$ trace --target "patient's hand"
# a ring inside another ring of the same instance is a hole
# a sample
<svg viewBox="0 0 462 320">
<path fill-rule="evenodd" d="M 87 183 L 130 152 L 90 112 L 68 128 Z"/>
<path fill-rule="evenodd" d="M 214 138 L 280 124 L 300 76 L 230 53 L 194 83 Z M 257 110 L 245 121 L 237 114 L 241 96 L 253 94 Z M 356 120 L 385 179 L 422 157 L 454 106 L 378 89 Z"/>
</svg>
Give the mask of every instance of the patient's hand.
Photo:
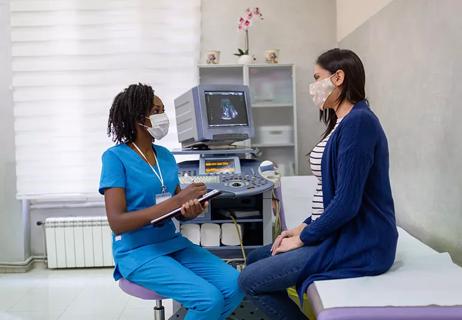
<svg viewBox="0 0 462 320">
<path fill-rule="evenodd" d="M 281 243 L 280 244 L 272 254 L 273 256 L 277 254 L 293 250 L 301 247 L 305 244 L 300 240 L 299 234 L 294 236 L 282 239 Z"/>
<path fill-rule="evenodd" d="M 275 240 L 271 249 L 272 253 L 272 255 L 274 255 L 276 250 L 280 245 L 283 239 L 286 238 L 295 236 L 299 236 L 300 234 L 307 225 L 308 224 L 303 223 L 298 226 L 292 229 L 286 230 L 281 233 Z"/>
</svg>

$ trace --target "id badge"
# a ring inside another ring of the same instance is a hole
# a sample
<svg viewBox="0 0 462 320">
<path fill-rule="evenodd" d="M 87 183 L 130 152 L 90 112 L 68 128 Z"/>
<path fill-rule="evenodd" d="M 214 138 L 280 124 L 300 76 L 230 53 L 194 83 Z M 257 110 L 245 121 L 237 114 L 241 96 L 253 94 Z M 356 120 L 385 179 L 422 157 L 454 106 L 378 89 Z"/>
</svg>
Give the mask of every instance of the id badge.
<svg viewBox="0 0 462 320">
<path fill-rule="evenodd" d="M 156 197 L 156 204 L 158 204 L 171 198 L 172 197 L 171 193 L 167 192 L 162 192 L 164 193 L 156 194 L 155 199 Z M 176 231 L 177 232 L 179 232 L 180 228 L 179 227 L 179 223 L 176 219 L 172 219 L 174 223 Z M 160 224 L 158 225 L 160 226 L 164 225 L 162 224 L 164 223 Z"/>
<path fill-rule="evenodd" d="M 155 197 L 156 204 L 159 204 L 171 198 L 172 197 L 171 193 L 167 192 L 162 192 L 164 193 L 156 194 Z"/>
</svg>

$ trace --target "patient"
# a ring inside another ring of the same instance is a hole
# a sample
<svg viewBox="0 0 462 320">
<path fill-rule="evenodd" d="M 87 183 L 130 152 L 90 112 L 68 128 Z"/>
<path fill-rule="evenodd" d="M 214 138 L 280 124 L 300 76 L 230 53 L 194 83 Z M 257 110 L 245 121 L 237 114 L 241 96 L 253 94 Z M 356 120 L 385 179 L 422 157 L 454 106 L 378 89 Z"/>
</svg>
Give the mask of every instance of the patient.
<svg viewBox="0 0 462 320">
<path fill-rule="evenodd" d="M 157 227 L 150 226 L 150 221 L 180 207 L 183 219 L 192 219 L 205 210 L 207 203 L 203 206 L 196 199 L 207 192 L 205 184 L 195 183 L 181 191 L 179 183 L 177 164 L 171 152 L 155 143 L 168 133 L 169 121 L 160 98 L 155 96 L 151 86 L 140 84 L 133 84 L 118 94 L 115 98 L 109 113 L 108 132 L 117 144 L 103 153 L 102 159 L 103 163 L 99 191 L 104 195 L 108 220 L 113 233 L 113 254 L 115 262 L 114 279 L 118 280 L 122 277 L 141 286 L 152 290 L 163 296 L 174 299 L 188 309 L 185 319 L 201 319 L 205 320 L 224 319 L 239 305 L 243 295 L 237 284 L 238 272 L 208 251 L 194 244 L 177 232 L 172 219 Z"/>
<path fill-rule="evenodd" d="M 388 270 L 394 262 L 397 240 L 397 233 L 392 195 L 389 178 L 389 159 L 387 139 L 378 119 L 369 106 L 365 93 L 365 72 L 360 58 L 351 50 L 333 49 L 321 54 L 314 67 L 314 82 L 309 87 L 314 103 L 320 110 L 320 118 L 328 126 L 321 139 L 310 155 L 310 163 L 313 174 L 319 178 L 319 184 L 313 202 L 313 213 L 302 224 L 279 235 L 273 244 L 255 250 L 248 256 L 248 264 L 239 277 L 240 287 L 254 303 L 272 319 L 306 319 L 300 309 L 287 295 L 286 288 L 296 285 L 300 298 L 314 280 L 318 280 L 378 275 Z"/>
</svg>

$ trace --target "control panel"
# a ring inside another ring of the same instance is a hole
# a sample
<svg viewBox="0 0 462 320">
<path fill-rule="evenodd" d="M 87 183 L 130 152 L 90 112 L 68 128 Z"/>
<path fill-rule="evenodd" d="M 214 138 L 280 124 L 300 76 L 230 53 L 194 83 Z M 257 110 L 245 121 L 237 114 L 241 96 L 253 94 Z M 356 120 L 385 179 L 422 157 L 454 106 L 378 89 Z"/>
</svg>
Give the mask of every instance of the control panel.
<svg viewBox="0 0 462 320">
<path fill-rule="evenodd" d="M 217 189 L 225 193 L 230 193 L 236 196 L 249 196 L 267 191 L 273 187 L 272 183 L 261 176 L 258 171 L 260 161 L 251 159 L 240 159 L 236 158 L 207 158 L 194 161 L 185 161 L 178 164 L 179 168 L 179 179 L 183 189 L 187 185 L 194 182 L 202 182 L 206 184 L 209 189 Z"/>
</svg>

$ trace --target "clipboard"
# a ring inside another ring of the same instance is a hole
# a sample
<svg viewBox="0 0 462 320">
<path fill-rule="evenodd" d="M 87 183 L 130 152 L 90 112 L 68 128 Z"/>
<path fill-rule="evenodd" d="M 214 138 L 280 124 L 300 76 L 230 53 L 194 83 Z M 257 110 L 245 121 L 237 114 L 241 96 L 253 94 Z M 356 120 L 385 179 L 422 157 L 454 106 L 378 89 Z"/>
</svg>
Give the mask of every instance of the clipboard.
<svg viewBox="0 0 462 320">
<path fill-rule="evenodd" d="M 151 221 L 150 223 L 154 225 L 158 224 L 164 221 L 165 220 L 181 215 L 181 207 L 178 208 L 162 216 L 152 220 Z M 197 200 L 201 203 L 213 198 L 216 197 L 222 193 L 222 191 L 215 189 L 205 194 L 200 198 Z"/>
</svg>

